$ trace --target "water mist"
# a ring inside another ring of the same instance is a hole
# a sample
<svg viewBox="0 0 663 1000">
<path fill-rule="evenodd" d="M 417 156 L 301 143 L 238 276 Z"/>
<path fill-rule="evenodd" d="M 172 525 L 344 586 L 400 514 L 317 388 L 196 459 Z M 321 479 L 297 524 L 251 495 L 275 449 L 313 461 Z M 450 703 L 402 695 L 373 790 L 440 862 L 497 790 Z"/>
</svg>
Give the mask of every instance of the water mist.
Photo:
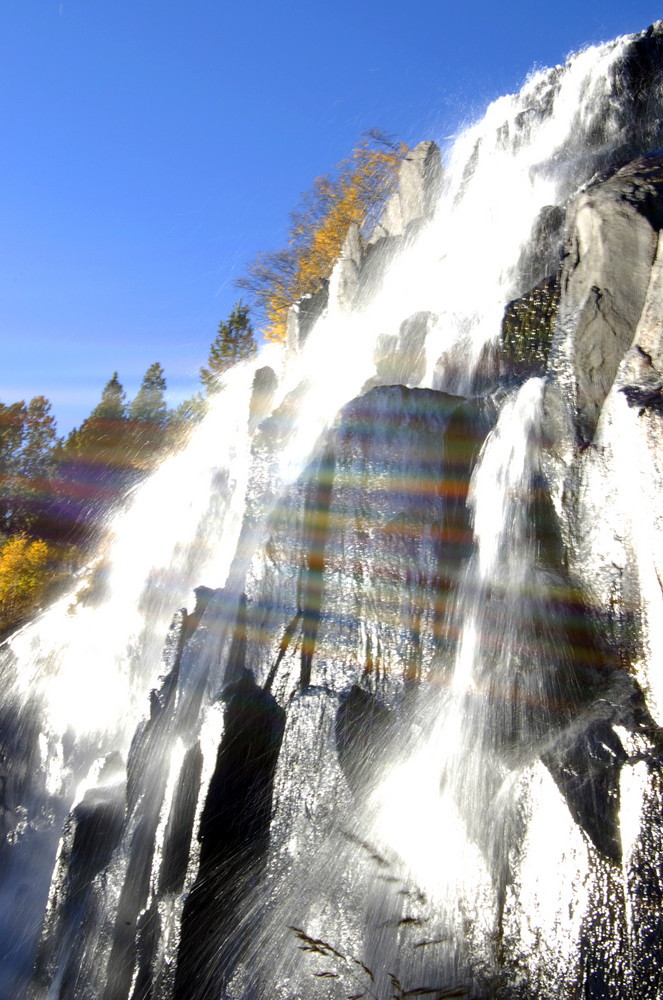
<svg viewBox="0 0 663 1000">
<path fill-rule="evenodd" d="M 3 772 L 0 865 L 1 994 L 9 998 L 135 1000 L 445 996 L 519 998 L 657 996 L 658 982 L 647 957 L 661 955 L 661 935 L 646 899 L 663 900 L 660 866 L 658 686 L 647 678 L 658 638 L 661 581 L 646 549 L 659 550 L 656 489 L 629 500 L 620 476 L 651 482 L 652 452 L 639 436 L 643 413 L 658 441 L 658 391 L 632 388 L 627 360 L 602 390 L 597 436 L 584 440 L 577 375 L 564 348 L 585 315 L 568 305 L 570 254 L 562 249 L 582 186 L 591 193 L 616 167 L 663 144 L 663 33 L 659 24 L 645 34 L 586 49 L 562 67 L 533 74 L 518 95 L 500 99 L 449 148 L 441 170 L 431 143 L 417 148 L 403 165 L 399 190 L 373 235 L 350 234 L 310 333 L 293 310 L 289 350 L 271 347 L 233 371 L 183 452 L 168 459 L 113 521 L 93 574 L 1 647 Z M 517 366 L 506 349 L 505 315 L 535 314 L 565 315 Z M 644 167 L 632 186 L 647 207 L 659 202 Z M 647 330 L 660 323 L 653 277 L 649 286 Z M 414 189 L 427 208 L 404 217 Z M 427 164 L 436 161 L 435 182 L 424 197 Z"/>
</svg>

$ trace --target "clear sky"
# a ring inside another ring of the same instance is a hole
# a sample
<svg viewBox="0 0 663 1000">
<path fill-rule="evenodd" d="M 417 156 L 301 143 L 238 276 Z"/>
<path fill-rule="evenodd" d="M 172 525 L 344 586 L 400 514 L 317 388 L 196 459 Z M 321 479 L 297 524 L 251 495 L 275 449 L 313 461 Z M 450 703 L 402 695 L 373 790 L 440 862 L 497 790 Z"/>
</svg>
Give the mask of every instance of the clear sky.
<svg viewBox="0 0 663 1000">
<path fill-rule="evenodd" d="M 88 415 L 115 368 L 130 397 L 152 361 L 164 365 L 173 403 L 197 388 L 198 372 L 218 327 L 240 295 L 232 284 L 257 251 L 276 248 L 282 241 L 290 210 L 313 179 L 350 152 L 363 130 L 378 127 L 412 144 L 431 137 L 443 145 L 464 124 L 478 117 L 492 98 L 519 89 L 530 69 L 556 64 L 581 46 L 643 29 L 663 14 L 658 4 L 641 0 L 557 0 L 556 4 L 373 0 L 243 0 L 7 0 L 0 2 L 0 401 L 6 403 L 44 393 L 51 401 L 62 434 Z"/>
</svg>

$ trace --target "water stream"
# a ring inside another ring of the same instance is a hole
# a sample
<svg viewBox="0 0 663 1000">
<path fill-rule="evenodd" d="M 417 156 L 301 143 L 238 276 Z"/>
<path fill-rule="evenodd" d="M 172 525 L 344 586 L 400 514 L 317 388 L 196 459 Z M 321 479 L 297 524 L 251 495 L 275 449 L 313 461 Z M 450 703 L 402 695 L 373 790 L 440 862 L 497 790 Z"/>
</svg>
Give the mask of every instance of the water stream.
<svg viewBox="0 0 663 1000">
<path fill-rule="evenodd" d="M 331 303 L 298 353 L 286 358 L 272 346 L 231 374 L 183 452 L 168 459 L 110 525 L 104 550 L 71 592 L 0 647 L 2 777 L 0 871 L 0 996 L 14 998 L 201 1000 L 205 998 L 403 996 L 407 990 L 457 987 L 457 996 L 541 997 L 575 995 L 573 983 L 594 982 L 586 948 L 588 912 L 621 863 L 610 814 L 576 814 L 568 779 L 576 734 L 583 731 L 614 756 L 591 642 L 582 640 L 577 587 L 560 555 L 559 512 L 545 490 L 544 377 L 501 381 L 495 354 L 506 304 L 558 270 L 565 208 L 580 186 L 622 158 L 655 148 L 661 116 L 661 74 L 651 82 L 646 116 L 623 85 L 634 39 L 624 39 L 574 55 L 565 66 L 532 74 L 520 94 L 500 99 L 447 150 L 438 207 L 406 238 L 352 305 Z M 425 333 L 416 349 L 403 347 L 403 325 L 415 317 Z M 647 810 L 647 792 L 634 779 L 627 788 L 634 809 Z M 269 368 L 269 393 L 255 391 Z"/>
</svg>

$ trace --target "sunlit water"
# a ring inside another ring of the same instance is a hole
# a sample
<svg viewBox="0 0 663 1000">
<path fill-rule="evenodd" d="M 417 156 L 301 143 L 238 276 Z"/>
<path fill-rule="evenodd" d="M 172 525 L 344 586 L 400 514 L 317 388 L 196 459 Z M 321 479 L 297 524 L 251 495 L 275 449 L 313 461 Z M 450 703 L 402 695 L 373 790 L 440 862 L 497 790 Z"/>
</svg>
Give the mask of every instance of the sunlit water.
<svg viewBox="0 0 663 1000">
<path fill-rule="evenodd" d="M 129 508 L 111 522 L 91 591 L 89 580 L 85 576 L 75 590 L 10 639 L 6 645 L 21 665 L 15 681 L 19 692 L 45 698 L 47 727 L 61 736 L 69 727 L 76 733 L 110 732 L 115 740 L 118 727 L 131 736 L 147 692 L 156 680 L 166 633 L 175 610 L 192 602 L 192 588 L 208 579 L 223 587 L 241 526 L 249 458 L 248 409 L 253 372 L 249 367 L 235 371 L 224 392 L 213 399 L 209 414 L 184 451 L 165 460 L 157 472 L 137 490 Z"/>
<path fill-rule="evenodd" d="M 268 516 L 317 455 L 316 446 L 338 412 L 374 375 L 376 338 L 395 334 L 412 313 L 429 311 L 424 387 L 468 393 L 487 349 L 498 340 L 505 304 L 556 269 L 558 248 L 527 249 L 542 209 L 565 205 L 580 184 L 605 165 L 617 140 L 611 72 L 626 43 L 622 41 L 577 54 L 564 68 L 533 74 L 519 95 L 500 99 L 447 150 L 443 187 L 435 215 L 388 269 L 382 281 L 351 313 L 332 309 L 317 324 L 299 356 L 285 360 L 274 346 L 232 372 L 183 451 L 165 461 L 111 524 L 92 591 L 88 579 L 10 639 L 3 650 L 6 703 L 29 713 L 40 731 L 34 781 L 27 784 L 10 839 L 17 844 L 0 904 L 5 926 L 28 869 L 34 882 L 30 934 L 36 935 L 57 850 L 60 825 L 70 806 L 95 786 L 99 756 L 118 749 L 124 756 L 164 666 L 162 648 L 174 612 L 194 605 L 193 588 L 201 584 L 216 590 L 216 619 L 182 663 L 174 720 L 164 727 L 161 760 L 152 748 L 144 768 L 165 786 L 151 806 L 155 848 L 148 881 L 162 921 L 159 957 L 159 1000 L 171 998 L 183 900 L 194 881 L 198 861 L 194 844 L 182 894 L 159 896 L 158 871 L 171 807 L 188 751 L 201 744 L 201 788 L 210 777 L 224 722 L 217 702 L 247 567 L 268 562 Z M 555 582 L 536 562 L 528 506 L 539 468 L 542 383 L 535 379 L 501 397 L 502 410 L 474 472 L 470 500 L 476 545 L 454 613 L 463 623 L 452 662 L 438 662 L 430 652 L 422 674 L 433 682 L 401 720 L 402 745 L 393 766 L 381 762 L 369 803 L 358 807 L 334 789 L 342 784 L 330 743 L 333 711 L 317 689 L 293 700 L 275 784 L 275 822 L 266 880 L 245 925 L 262 927 L 229 986 L 228 997 L 247 996 L 265 974 L 283 997 L 295 996 L 309 973 L 287 956 L 282 930 L 294 922 L 358 949 L 380 966 L 380 988 L 387 988 L 389 956 L 395 952 L 409 977 L 461 970 L 471 947 L 488 968 L 505 921 L 519 925 L 525 952 L 546 935 L 544 963 L 575 962 L 587 856 L 580 835 L 552 851 L 545 826 L 568 836 L 564 802 L 537 760 L 547 720 L 531 707 L 550 697 L 552 666 L 528 673 L 522 655 L 533 637 L 523 634 L 523 617 L 545 614 L 548 590 Z M 131 869 L 131 837 L 142 819 L 140 800 L 103 882 L 98 934 L 85 954 L 86 997 L 103 989 L 113 955 L 105 937 L 121 909 L 120 888 Z M 260 439 L 250 419 L 254 372 L 268 364 L 280 379 L 271 407 L 278 441 L 265 456 L 252 451 Z M 307 798 L 289 776 L 288 754 L 304 739 L 314 739 L 326 771 L 322 791 Z M 24 964 L 18 977 L 7 974 L 7 995 L 23 996 L 31 949 L 18 942 L 8 950 Z M 523 840 L 513 806 L 526 779 L 533 822 Z M 522 900 L 510 903 L 507 854 L 520 851 Z M 305 856 L 304 839 L 309 825 L 325 831 Z M 560 914 L 571 890 L 579 901 L 566 926 Z M 406 936 L 428 920 L 434 940 Z M 545 851 L 554 877 L 537 879 Z M 48 997 L 59 995 L 60 973 L 54 974 Z M 519 909 L 526 896 L 532 902 L 526 920 Z M 655 585 L 643 563 L 643 587 Z M 381 880 L 372 878 L 375 865 L 384 862 Z M 412 898 L 419 908 L 416 920 L 407 908 Z"/>
<path fill-rule="evenodd" d="M 490 881 L 487 863 L 478 843 L 490 826 L 504 821 L 499 810 L 509 807 L 511 790 L 518 779 L 514 771 L 505 767 L 492 779 L 495 787 L 487 788 L 497 749 L 487 732 L 495 723 L 491 715 L 489 686 L 512 685 L 514 635 L 495 636 L 487 609 L 492 592 L 506 586 L 517 603 L 534 584 L 534 555 L 528 533 L 526 498 L 538 466 L 539 433 L 543 380 L 532 379 L 504 406 L 497 424 L 486 442 L 472 480 L 469 501 L 473 509 L 476 552 L 467 567 L 459 617 L 463 623 L 449 691 L 436 696 L 426 693 L 419 711 L 428 724 L 429 733 L 409 759 L 389 773 L 375 794 L 375 836 L 397 852 L 426 893 L 451 908 L 458 898 L 475 899 L 482 881 L 484 894 Z M 503 695 L 511 703 L 518 702 L 515 690 Z M 507 618 L 503 629 L 516 628 L 514 620 Z M 498 641 L 503 644 L 499 657 L 493 654 Z M 497 844 L 500 831 L 493 831 L 491 838 Z"/>
</svg>

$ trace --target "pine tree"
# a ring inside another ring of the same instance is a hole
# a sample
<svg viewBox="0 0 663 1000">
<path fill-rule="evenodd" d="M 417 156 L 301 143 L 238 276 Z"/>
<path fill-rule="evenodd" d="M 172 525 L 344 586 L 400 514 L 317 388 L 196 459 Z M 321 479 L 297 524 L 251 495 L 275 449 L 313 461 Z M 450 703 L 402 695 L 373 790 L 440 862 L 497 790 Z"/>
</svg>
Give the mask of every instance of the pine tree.
<svg viewBox="0 0 663 1000">
<path fill-rule="evenodd" d="M 226 322 L 220 322 L 217 335 L 210 347 L 207 366 L 200 369 L 201 380 L 209 397 L 221 388 L 220 377 L 239 361 L 247 360 L 255 356 L 257 349 L 249 314 L 249 307 L 243 304 L 240 299 L 234 306 Z"/>
<path fill-rule="evenodd" d="M 127 417 L 126 396 L 116 370 L 102 391 L 101 400 L 84 421 L 79 429 L 74 429 L 70 434 L 64 447 L 64 461 L 72 457 L 91 463 L 109 465 L 123 464 L 123 453 L 127 448 Z"/>
<path fill-rule="evenodd" d="M 166 382 L 164 371 L 159 363 L 155 362 L 148 367 L 136 396 L 129 406 L 128 415 L 131 424 L 129 435 L 132 445 L 131 461 L 136 468 L 147 472 L 162 456 L 165 449 L 170 415 L 165 398 Z"/>
<path fill-rule="evenodd" d="M 101 401 L 90 414 L 90 419 L 117 421 L 125 419 L 127 415 L 126 410 L 126 395 L 119 380 L 116 370 L 102 391 Z"/>
<path fill-rule="evenodd" d="M 108 512 L 124 498 L 131 487 L 150 471 L 173 443 L 170 432 L 171 414 L 165 401 L 166 381 L 163 368 L 156 362 L 148 367 L 135 398 L 128 406 L 124 390 L 116 370 L 102 390 L 101 399 L 81 425 L 70 433 L 65 444 L 58 449 L 57 459 L 59 468 L 59 511 L 63 536 L 84 545 L 96 539 L 105 522 Z"/>
<path fill-rule="evenodd" d="M 129 444 L 126 396 L 116 370 L 102 391 L 101 399 L 81 428 L 81 436 L 89 458 L 110 467 L 122 467 L 128 465 L 128 454 Z"/>
<path fill-rule="evenodd" d="M 201 392 L 197 392 L 180 403 L 175 410 L 171 411 L 166 438 L 166 448 L 171 451 L 176 451 L 183 447 L 192 431 L 205 415 L 207 408 L 207 401 Z"/>
<path fill-rule="evenodd" d="M 51 403 L 42 395 L 33 397 L 24 411 L 23 436 L 16 469 L 10 526 L 12 531 L 35 531 L 38 522 L 46 513 L 51 497 L 53 476 L 55 465 L 54 454 L 57 443 L 56 423 L 51 411 Z"/>
<path fill-rule="evenodd" d="M 52 464 L 52 452 L 57 440 L 56 426 L 55 419 L 51 412 L 51 403 L 43 396 L 36 396 L 30 400 L 25 414 L 23 443 L 21 450 L 20 464 L 21 474 L 25 477 L 34 479 L 48 475 Z"/>
<path fill-rule="evenodd" d="M 0 532 L 9 533 L 12 528 L 12 516 L 20 479 L 20 469 L 21 451 L 25 435 L 25 426 L 27 414 L 27 408 L 24 400 L 7 405 L 0 403 Z"/>
<path fill-rule="evenodd" d="M 164 426 L 168 418 L 168 410 L 164 395 L 167 387 L 164 370 L 159 363 L 155 362 L 148 367 L 136 396 L 129 406 L 129 418 L 134 421 Z"/>
</svg>

